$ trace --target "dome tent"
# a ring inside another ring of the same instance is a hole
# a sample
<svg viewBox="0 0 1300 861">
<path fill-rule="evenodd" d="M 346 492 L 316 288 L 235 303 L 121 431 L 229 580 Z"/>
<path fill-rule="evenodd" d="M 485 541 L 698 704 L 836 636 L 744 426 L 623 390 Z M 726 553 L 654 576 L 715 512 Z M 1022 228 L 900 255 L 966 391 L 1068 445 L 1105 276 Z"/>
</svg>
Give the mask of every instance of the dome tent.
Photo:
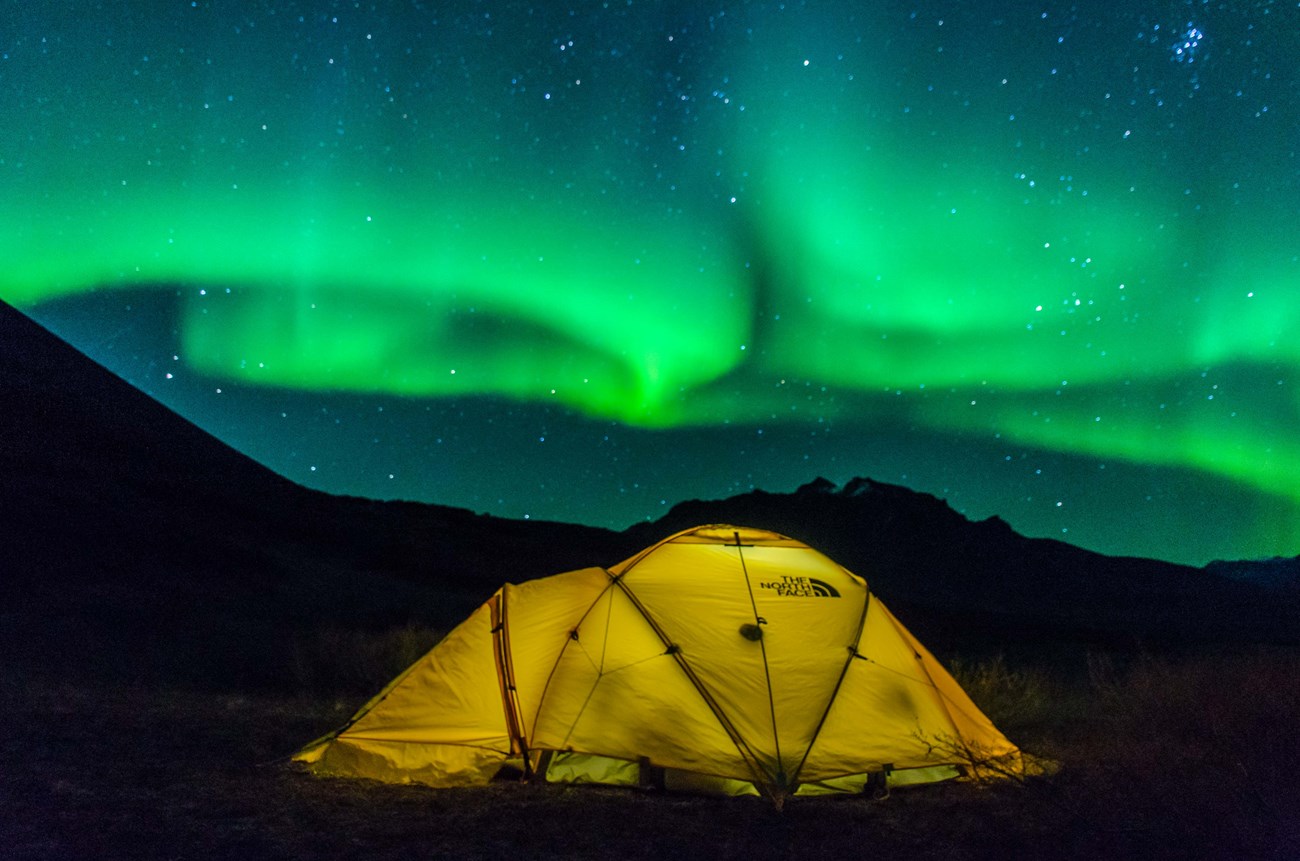
<svg viewBox="0 0 1300 861">
<path fill-rule="evenodd" d="M 313 772 L 444 787 L 486 783 L 507 765 L 545 780 L 650 786 L 730 794 L 764 794 L 779 802 L 787 796 L 858 791 L 887 783 L 927 782 L 955 776 L 982 762 L 1015 766 L 1019 752 L 858 577 L 798 540 L 760 529 L 711 524 L 679 532 L 611 568 L 587 568 L 503 588 L 360 710 L 345 727 L 310 744 L 294 757 Z"/>
</svg>

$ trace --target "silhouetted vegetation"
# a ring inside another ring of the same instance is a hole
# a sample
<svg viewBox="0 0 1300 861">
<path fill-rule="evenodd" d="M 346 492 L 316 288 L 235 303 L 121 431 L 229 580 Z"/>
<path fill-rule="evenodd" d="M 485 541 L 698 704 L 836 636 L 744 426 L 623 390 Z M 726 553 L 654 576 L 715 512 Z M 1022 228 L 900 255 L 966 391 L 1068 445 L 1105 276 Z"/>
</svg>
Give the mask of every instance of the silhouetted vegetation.
<svg viewBox="0 0 1300 861">
<path fill-rule="evenodd" d="M 400 672 L 421 657 L 441 639 L 442 633 L 423 626 L 410 623 L 376 632 L 365 632 L 336 627 L 327 627 L 298 634 L 290 654 L 289 669 L 296 689 L 310 695 L 334 694 L 338 693 L 372 695 L 380 690 Z"/>
</svg>

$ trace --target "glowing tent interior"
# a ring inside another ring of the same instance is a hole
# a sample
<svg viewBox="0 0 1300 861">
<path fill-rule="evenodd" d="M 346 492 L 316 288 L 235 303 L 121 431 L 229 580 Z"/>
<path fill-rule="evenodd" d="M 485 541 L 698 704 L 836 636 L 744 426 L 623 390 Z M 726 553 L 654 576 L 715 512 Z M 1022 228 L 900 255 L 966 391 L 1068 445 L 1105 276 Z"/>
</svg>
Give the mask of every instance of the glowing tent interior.
<svg viewBox="0 0 1300 861">
<path fill-rule="evenodd" d="M 727 794 L 763 794 L 775 799 L 946 779 L 969 771 L 974 763 L 1019 763 L 1020 751 L 995 728 L 950 675 L 869 590 L 866 582 L 800 541 L 760 529 L 711 524 L 679 532 L 609 569 L 592 567 L 503 588 L 359 711 L 346 726 L 305 747 L 295 758 L 315 773 L 450 786 L 486 783 L 506 767 L 550 781 L 636 785 Z"/>
</svg>

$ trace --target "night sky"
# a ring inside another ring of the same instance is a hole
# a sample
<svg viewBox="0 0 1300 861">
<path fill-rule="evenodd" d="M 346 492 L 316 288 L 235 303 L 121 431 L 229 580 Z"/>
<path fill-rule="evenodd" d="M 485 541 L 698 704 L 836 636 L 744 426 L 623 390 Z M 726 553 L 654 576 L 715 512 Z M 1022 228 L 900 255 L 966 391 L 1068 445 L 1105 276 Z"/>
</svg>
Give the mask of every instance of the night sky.
<svg viewBox="0 0 1300 861">
<path fill-rule="evenodd" d="M 430 501 L 499 514 L 625 527 L 687 498 L 794 489 L 820 475 L 840 483 L 860 474 L 936 494 L 973 519 L 999 515 L 1020 531 L 1100 550 L 1188 562 L 1300 554 L 1300 9 L 1295 2 L 873 3 L 241 3 L 55 4 L 2 0 L 0 25 L 0 296 L 193 421 L 295 481 L 332 492 Z"/>
</svg>

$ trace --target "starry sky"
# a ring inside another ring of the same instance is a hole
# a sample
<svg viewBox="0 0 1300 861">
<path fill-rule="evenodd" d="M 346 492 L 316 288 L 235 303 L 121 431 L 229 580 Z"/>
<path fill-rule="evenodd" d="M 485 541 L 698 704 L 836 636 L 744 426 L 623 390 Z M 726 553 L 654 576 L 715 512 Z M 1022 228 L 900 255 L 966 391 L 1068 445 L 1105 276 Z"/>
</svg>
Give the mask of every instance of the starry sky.
<svg viewBox="0 0 1300 861">
<path fill-rule="evenodd" d="M 335 493 L 432 501 L 502 515 L 621 526 L 663 514 L 676 501 L 869 476 L 938 495 L 974 520 L 998 514 L 1019 531 L 1109 552 L 1188 562 L 1300 554 L 1300 9 L 1295 2 L 974 3 L 688 2 L 178 2 L 113 6 L 2 1 L 0 21 L 0 296 L 191 420 L 293 480 Z"/>
</svg>

